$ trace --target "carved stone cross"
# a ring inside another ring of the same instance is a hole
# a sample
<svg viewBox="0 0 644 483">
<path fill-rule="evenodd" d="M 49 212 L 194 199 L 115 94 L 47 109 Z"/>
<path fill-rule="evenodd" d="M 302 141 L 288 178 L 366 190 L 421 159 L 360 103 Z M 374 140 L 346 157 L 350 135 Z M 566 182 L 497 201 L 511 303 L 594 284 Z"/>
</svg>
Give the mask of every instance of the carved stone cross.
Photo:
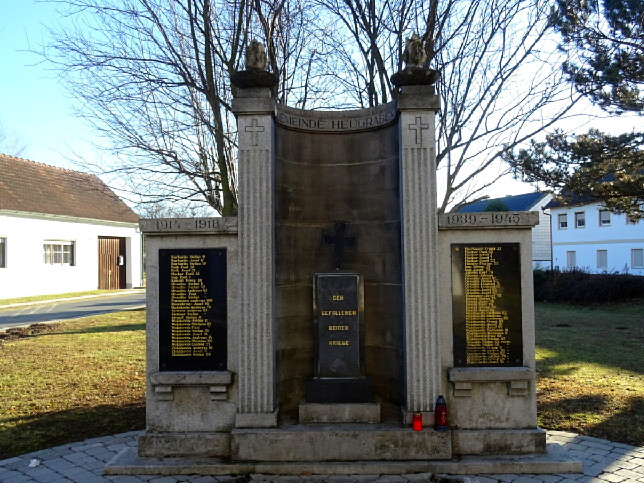
<svg viewBox="0 0 644 483">
<path fill-rule="evenodd" d="M 258 123 L 257 119 L 252 119 L 251 125 L 245 127 L 245 132 L 251 132 L 251 141 L 253 146 L 257 146 L 258 144 L 258 133 L 263 132 L 264 132 L 265 128 L 263 126 L 259 126 Z"/>
<path fill-rule="evenodd" d="M 357 235 L 346 236 L 346 234 L 349 224 L 348 222 L 334 221 L 334 233 L 332 234 L 324 230 L 322 237 L 322 241 L 324 245 L 334 245 L 333 254 L 337 270 L 341 270 L 341 263 L 345 246 L 355 249 L 357 245 Z"/>
<path fill-rule="evenodd" d="M 415 144 L 422 144 L 422 131 L 429 129 L 429 125 L 422 123 L 421 117 L 415 117 L 415 123 L 409 125 L 409 130 L 415 130 Z"/>
</svg>

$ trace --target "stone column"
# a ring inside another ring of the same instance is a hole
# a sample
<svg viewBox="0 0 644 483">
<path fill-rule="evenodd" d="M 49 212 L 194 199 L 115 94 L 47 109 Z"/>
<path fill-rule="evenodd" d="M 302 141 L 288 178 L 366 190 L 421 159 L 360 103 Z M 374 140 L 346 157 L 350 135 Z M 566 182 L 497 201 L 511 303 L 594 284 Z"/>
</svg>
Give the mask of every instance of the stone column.
<svg viewBox="0 0 644 483">
<path fill-rule="evenodd" d="M 398 101 L 400 137 L 400 174 L 403 263 L 403 279 L 406 369 L 406 421 L 413 412 L 432 412 L 440 387 L 440 354 L 439 347 L 437 234 L 435 120 L 435 112 L 439 110 L 439 101 L 431 85 L 404 85 Z M 432 424 L 432 415 L 428 414 L 423 418 L 426 424 Z"/>
<path fill-rule="evenodd" d="M 238 377 L 239 394 L 236 421 L 236 427 L 275 427 L 277 423 L 274 388 L 275 364 L 273 310 L 274 276 L 274 226 L 273 185 L 274 122 L 275 102 L 268 87 L 240 88 L 232 104 L 238 126 L 238 228 L 241 287 L 241 304 Z"/>
</svg>

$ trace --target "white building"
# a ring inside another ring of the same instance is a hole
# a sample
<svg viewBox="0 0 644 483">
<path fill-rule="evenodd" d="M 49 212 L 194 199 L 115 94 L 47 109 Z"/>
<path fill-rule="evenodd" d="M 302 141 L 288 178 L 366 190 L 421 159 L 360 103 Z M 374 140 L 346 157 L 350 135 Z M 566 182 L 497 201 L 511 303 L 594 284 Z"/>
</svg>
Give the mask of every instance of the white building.
<svg viewBox="0 0 644 483">
<path fill-rule="evenodd" d="M 538 268 L 547 269 L 551 268 L 551 247 L 550 224 L 550 215 L 549 210 L 544 207 L 552 200 L 552 195 L 548 193 L 534 192 L 519 195 L 507 196 L 502 198 L 486 199 L 474 202 L 461 207 L 456 211 L 461 212 L 480 212 L 487 211 L 488 205 L 501 203 L 509 211 L 539 211 L 539 224 L 532 229 L 532 242 L 533 268 Z"/>
<path fill-rule="evenodd" d="M 138 216 L 101 181 L 96 176 L 58 168 L 0 154 L 0 299 L 34 295 L 102 289 L 116 289 L 140 286 L 142 281 L 141 237 L 138 227 Z"/>
<path fill-rule="evenodd" d="M 644 275 L 644 221 L 632 222 L 626 214 L 618 214 L 610 212 L 601 203 L 587 199 L 565 205 L 556 201 L 550 201 L 552 242 L 553 266 L 563 270 L 577 268 L 593 273 L 616 272 Z"/>
</svg>

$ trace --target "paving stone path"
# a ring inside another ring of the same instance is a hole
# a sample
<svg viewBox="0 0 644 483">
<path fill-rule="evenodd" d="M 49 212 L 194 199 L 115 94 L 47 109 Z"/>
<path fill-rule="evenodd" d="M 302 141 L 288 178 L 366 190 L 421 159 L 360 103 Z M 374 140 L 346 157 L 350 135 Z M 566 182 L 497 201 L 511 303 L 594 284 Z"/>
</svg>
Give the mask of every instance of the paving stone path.
<svg viewBox="0 0 644 483">
<path fill-rule="evenodd" d="M 308 481 L 348 483 L 353 482 L 375 482 L 384 483 L 429 481 L 487 483 L 508 482 L 517 483 L 540 482 L 644 482 L 644 447 L 636 447 L 596 438 L 555 431 L 548 431 L 548 442 L 559 444 L 582 461 L 584 474 L 535 475 L 518 475 L 514 474 L 454 476 L 422 474 L 409 475 L 305 476 L 272 476 L 268 475 L 232 476 L 201 476 L 189 475 L 160 477 L 156 475 L 126 476 L 102 476 L 103 466 L 126 446 L 136 447 L 139 432 L 131 432 L 91 439 L 82 442 L 64 445 L 0 461 L 0 482 L 76 482 L 83 483 L 106 482 L 136 482 L 147 481 L 156 483 L 191 482 L 232 482 L 265 481 L 285 483 Z"/>
</svg>

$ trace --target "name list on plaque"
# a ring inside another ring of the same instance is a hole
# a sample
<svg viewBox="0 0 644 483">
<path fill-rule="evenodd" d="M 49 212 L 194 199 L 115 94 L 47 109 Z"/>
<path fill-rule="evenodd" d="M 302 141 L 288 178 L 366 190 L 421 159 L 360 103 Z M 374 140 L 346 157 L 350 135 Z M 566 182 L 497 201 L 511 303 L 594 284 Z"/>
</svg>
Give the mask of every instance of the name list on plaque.
<svg viewBox="0 0 644 483">
<path fill-rule="evenodd" d="M 518 243 L 500 243 L 496 244 L 453 244 L 451 248 L 452 266 L 453 319 L 454 341 L 454 366 L 521 366 L 523 361 L 522 348 L 521 290 L 520 269 L 520 252 Z"/>
<path fill-rule="evenodd" d="M 227 331 L 226 322 L 227 311 L 226 300 L 226 249 L 159 249 L 159 348 L 160 370 L 171 371 L 226 370 Z"/>
<path fill-rule="evenodd" d="M 315 274 L 315 290 L 317 330 L 317 349 L 316 377 L 361 377 L 360 318 L 360 277 L 356 274 Z"/>
</svg>

